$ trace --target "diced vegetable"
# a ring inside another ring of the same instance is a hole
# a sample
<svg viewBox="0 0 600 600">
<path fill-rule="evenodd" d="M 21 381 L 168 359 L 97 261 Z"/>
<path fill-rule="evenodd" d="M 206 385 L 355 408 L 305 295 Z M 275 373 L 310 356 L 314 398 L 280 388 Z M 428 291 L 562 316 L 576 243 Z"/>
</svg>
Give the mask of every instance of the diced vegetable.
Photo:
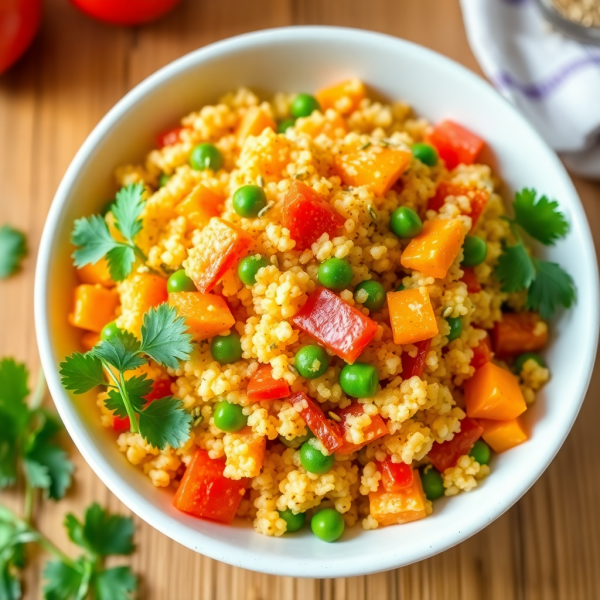
<svg viewBox="0 0 600 600">
<path fill-rule="evenodd" d="M 345 528 L 345 521 L 341 514 L 333 508 L 323 508 L 315 513 L 311 520 L 310 524 L 312 532 L 321 540 L 330 543 L 335 541 L 341 537 Z"/>
<path fill-rule="evenodd" d="M 349 365 L 345 365 L 342 370 L 339 377 L 339 384 L 343 391 L 348 395 L 357 398 L 369 398 L 374 396 L 377 392 L 379 384 L 379 378 L 377 368 L 371 364 L 359 362 Z"/>
<path fill-rule="evenodd" d="M 186 272 L 191 278 L 200 292 L 205 293 L 213 289 L 227 271 L 237 265 L 238 261 L 246 254 L 253 244 L 253 238 L 248 232 L 233 224 L 219 218 L 213 217 L 202 231 L 195 246 L 189 252 Z"/>
<path fill-rule="evenodd" d="M 224 199 L 202 184 L 198 184 L 188 195 L 186 198 L 175 207 L 175 212 L 180 215 L 185 217 L 194 228 L 200 228 L 206 226 L 212 217 L 217 217 L 220 213 L 220 209 Z"/>
<path fill-rule="evenodd" d="M 170 275 L 167 281 L 167 293 L 188 292 L 197 292 L 196 288 L 193 282 L 186 274 L 184 269 L 176 271 Z"/>
<path fill-rule="evenodd" d="M 463 245 L 463 258 L 461 262 L 461 267 L 474 267 L 484 262 L 487 255 L 487 244 L 483 239 L 477 236 L 467 235 L 465 238 Z"/>
<path fill-rule="evenodd" d="M 290 388 L 286 381 L 282 379 L 275 380 L 272 376 L 272 368 L 269 364 L 259 368 L 257 372 L 250 378 L 247 388 L 247 393 L 248 397 L 251 402 L 257 402 L 285 398 L 290 395 Z"/>
<path fill-rule="evenodd" d="M 220 296 L 212 294 L 205 294 L 198 292 L 177 292 L 169 294 L 169 304 L 177 308 L 178 314 L 185 317 L 189 332 L 195 341 L 205 340 L 226 332 L 234 326 L 235 320 L 225 300 Z"/>
<path fill-rule="evenodd" d="M 94 264 L 89 264 L 77 269 L 77 274 L 81 283 L 88 284 L 100 284 L 106 287 L 112 287 L 116 284 L 111 278 L 107 260 L 104 257 Z"/>
<path fill-rule="evenodd" d="M 302 308 L 292 319 L 293 323 L 350 364 L 354 363 L 377 332 L 377 323 L 349 305 L 330 290 L 320 287 L 311 294 Z"/>
<path fill-rule="evenodd" d="M 461 422 L 461 431 L 455 434 L 452 440 L 441 443 L 435 441 L 428 455 L 431 462 L 438 471 L 442 473 L 448 468 L 453 467 L 461 456 L 468 454 L 475 443 L 482 435 L 483 429 L 478 422 L 466 417 Z"/>
<path fill-rule="evenodd" d="M 348 261 L 334 257 L 331 257 L 320 264 L 318 270 L 318 280 L 320 284 L 329 289 L 336 291 L 340 291 L 346 288 L 350 285 L 353 275 L 353 271 Z"/>
<path fill-rule="evenodd" d="M 341 432 L 341 428 L 338 423 L 326 417 L 318 404 L 308 396 L 302 392 L 298 392 L 289 398 L 289 402 L 296 407 L 301 409 L 300 414 L 308 427 L 312 432 L 321 442 L 328 452 L 332 453 L 338 451 L 344 444 Z"/>
<path fill-rule="evenodd" d="M 261 107 L 253 106 L 248 108 L 241 121 L 238 127 L 237 134 L 237 141 L 239 146 L 243 145 L 248 136 L 259 136 L 267 127 L 275 131 L 277 130 L 277 125 L 266 113 Z"/>
<path fill-rule="evenodd" d="M 428 141 L 438 150 L 439 156 L 445 161 L 447 169 L 453 169 L 460 164 L 470 165 L 476 162 L 477 158 L 486 143 L 483 140 L 473 133 L 453 121 L 447 120 L 436 125 L 428 137 Z"/>
<path fill-rule="evenodd" d="M 485 465 L 489 464 L 491 457 L 491 453 L 489 445 L 480 439 L 475 442 L 469 454 L 469 455 L 477 461 L 481 465 Z"/>
<path fill-rule="evenodd" d="M 331 359 L 323 347 L 316 345 L 307 345 L 300 348 L 295 355 L 294 365 L 301 376 L 310 379 L 314 379 L 324 374 L 329 366 Z"/>
<path fill-rule="evenodd" d="M 323 233 L 327 233 L 330 237 L 334 237 L 335 233 L 344 223 L 344 219 L 314 190 L 306 184 L 300 181 L 294 181 L 291 185 L 282 205 L 282 225 L 290 231 L 290 236 L 296 243 L 295 249 L 300 251 L 310 248 L 311 244 L 317 241 Z"/>
<path fill-rule="evenodd" d="M 306 93 L 300 93 L 295 96 L 290 104 L 290 112 L 293 118 L 308 117 L 315 111 L 320 111 L 321 109 L 319 102 L 314 96 Z"/>
<path fill-rule="evenodd" d="M 422 231 L 423 225 L 421 219 L 415 210 L 405 206 L 403 206 L 394 210 L 391 215 L 389 226 L 392 232 L 398 237 L 402 239 L 411 239 L 417 236 Z"/>
<path fill-rule="evenodd" d="M 431 465 L 427 465 L 421 472 L 421 480 L 426 498 L 431 501 L 438 499 L 444 496 L 445 490 L 442 476 L 437 469 L 436 469 Z"/>
<path fill-rule="evenodd" d="M 431 338 L 426 340 L 421 341 L 414 344 L 417 348 L 417 352 L 415 357 L 411 357 L 408 353 L 404 352 L 402 355 L 402 376 L 404 380 L 409 379 L 414 376 L 421 376 L 425 367 L 425 361 L 431 345 Z"/>
<path fill-rule="evenodd" d="M 501 321 L 495 323 L 493 332 L 494 350 L 499 358 L 504 358 L 528 352 L 541 350 L 548 342 L 548 328 L 536 313 L 527 312 L 525 313 L 504 313 Z"/>
<path fill-rule="evenodd" d="M 362 430 L 364 438 L 364 441 L 357 443 L 352 442 L 346 438 L 346 434 L 351 427 L 351 423 L 347 420 L 364 414 L 364 409 L 362 404 L 354 401 L 351 405 L 343 409 L 338 409 L 334 412 L 341 420 L 339 424 L 343 441 L 342 446 L 336 450 L 336 453 L 347 455 L 357 451 L 364 446 L 388 434 L 389 432 L 385 422 L 380 415 L 370 415 L 371 423 Z"/>
<path fill-rule="evenodd" d="M 482 419 L 479 421 L 483 428 L 483 438 L 495 452 L 500 453 L 516 446 L 526 441 L 529 437 L 522 424 L 520 419 L 514 419 L 501 421 Z"/>
<path fill-rule="evenodd" d="M 461 184 L 445 181 L 441 181 L 437 187 L 435 196 L 431 198 L 428 203 L 428 210 L 440 211 L 448 196 L 458 197 L 461 196 L 468 196 L 470 203 L 470 210 L 464 214 L 471 216 L 472 224 L 471 230 L 475 227 L 488 202 L 489 196 L 489 192 L 486 190 Z"/>
<path fill-rule="evenodd" d="M 312 445 L 307 441 L 300 447 L 300 460 L 302 465 L 307 472 L 319 475 L 327 473 L 332 467 L 335 461 L 335 458 L 333 454 L 325 454 L 320 450 Z"/>
<path fill-rule="evenodd" d="M 260 185 L 248 184 L 239 187 L 234 193 L 232 199 L 232 205 L 237 214 L 242 217 L 251 218 L 256 218 L 267 205 L 267 199 L 265 191 Z"/>
<path fill-rule="evenodd" d="M 463 275 L 460 280 L 466 284 L 468 294 L 480 292 L 482 288 L 480 283 L 476 276 L 473 268 L 461 266 L 463 271 Z"/>
<path fill-rule="evenodd" d="M 493 356 L 491 338 L 486 331 L 486 336 L 479 342 L 477 346 L 473 348 L 473 357 L 470 364 L 476 369 L 478 369 L 492 360 Z"/>
<path fill-rule="evenodd" d="M 517 378 L 513 374 L 491 362 L 487 362 L 475 372 L 472 378 L 466 381 L 464 385 L 466 410 L 468 416 L 472 418 L 483 418 L 497 420 L 508 420 L 516 418 L 527 409 Z"/>
<path fill-rule="evenodd" d="M 409 522 L 424 518 L 427 515 L 425 507 L 426 498 L 421 483 L 419 472 L 415 469 L 413 472 L 413 481 L 411 486 L 397 492 L 378 491 L 369 493 L 370 509 L 370 513 L 380 526 L 384 526 Z"/>
<path fill-rule="evenodd" d="M 359 106 L 361 101 L 366 95 L 366 90 L 364 85 L 359 79 L 351 79 L 321 90 L 317 91 L 315 95 L 323 111 L 332 108 L 343 114 L 348 114 L 356 110 Z"/>
<path fill-rule="evenodd" d="M 451 342 L 460 337 L 462 330 L 462 317 L 447 317 L 446 320 L 449 326 L 450 330 L 447 337 L 449 342 Z"/>
<path fill-rule="evenodd" d="M 167 284 L 167 280 L 159 276 L 148 273 L 136 273 L 131 280 L 130 294 L 135 302 L 135 311 L 141 314 L 146 313 L 150 308 L 155 307 L 168 300 Z"/>
<path fill-rule="evenodd" d="M 69 316 L 69 322 L 73 325 L 77 327 L 99 333 L 108 322 L 114 320 L 116 308 L 119 304 L 119 296 L 116 291 L 106 288 L 101 285 L 82 284 L 76 287 L 74 291 L 74 306 L 73 311 Z"/>
<path fill-rule="evenodd" d="M 300 118 L 295 124 L 296 130 L 300 133 L 304 133 L 314 138 L 319 135 L 324 134 L 332 139 L 339 137 L 343 137 L 347 132 L 347 128 L 345 120 L 339 114 L 335 113 L 325 115 L 320 113 L 316 113 L 307 118 Z"/>
<path fill-rule="evenodd" d="M 247 426 L 237 432 L 228 434 L 228 440 L 230 444 L 236 444 L 240 446 L 246 446 L 247 448 L 244 452 L 243 458 L 246 469 L 246 473 L 248 477 L 255 477 L 259 475 L 263 465 L 266 447 L 266 437 L 253 432 L 251 427 Z M 229 456 L 226 461 L 229 462 Z"/>
<path fill-rule="evenodd" d="M 393 292 L 388 292 L 387 297 L 391 324 L 393 332 L 394 344 L 413 344 L 434 337 L 438 332 L 438 327 L 428 291 L 424 288 L 414 288 L 406 290 Z"/>
<path fill-rule="evenodd" d="M 334 171 L 342 180 L 345 185 L 353 187 L 366 186 L 377 197 L 383 197 L 388 190 L 394 185 L 409 165 L 412 157 L 412 152 L 372 145 L 367 148 L 343 154 L 336 155 L 334 161 Z"/>
<path fill-rule="evenodd" d="M 233 520 L 242 498 L 249 483 L 249 479 L 234 480 L 226 478 L 223 474 L 225 467 L 225 459 L 211 459 L 205 450 L 198 450 L 186 470 L 174 499 L 174 506 L 181 511 L 199 517 L 230 524 Z"/>
<path fill-rule="evenodd" d="M 151 391 L 144 398 L 147 405 L 155 401 L 172 395 L 171 387 L 172 383 L 172 379 L 160 379 L 153 382 Z M 130 421 L 129 417 L 120 417 L 115 415 L 113 418 L 113 429 L 118 432 L 126 431 L 130 431 Z"/>
<path fill-rule="evenodd" d="M 278 511 L 280 518 L 286 522 L 286 533 L 293 533 L 300 530 L 304 526 L 306 517 L 305 513 L 299 513 L 295 514 L 292 510 L 288 509 L 282 511 Z"/>
<path fill-rule="evenodd" d="M 540 366 L 545 367 L 546 365 L 542 357 L 535 353 L 530 352 L 526 352 L 517 356 L 514 361 L 513 366 L 513 372 L 518 375 L 520 375 L 526 362 L 532 360 Z"/>
<path fill-rule="evenodd" d="M 354 299 L 370 311 L 373 312 L 379 311 L 384 306 L 386 299 L 386 295 L 383 287 L 379 282 L 372 280 L 366 280 L 361 282 L 355 287 L 354 294 Z"/>
<path fill-rule="evenodd" d="M 384 491 L 393 493 L 400 492 L 413 485 L 414 477 L 414 473 L 410 466 L 404 463 L 395 463 L 388 457 L 382 462 L 378 462 L 378 469 L 382 475 L 381 483 Z"/>
<path fill-rule="evenodd" d="M 181 134 L 188 128 L 179 126 L 167 131 L 162 133 L 157 136 L 157 145 L 159 149 L 168 146 L 174 145 L 182 141 Z"/>
<path fill-rule="evenodd" d="M 81 344 L 85 351 L 89 351 L 100 342 L 100 336 L 97 332 L 85 331 L 81 337 Z"/>
<path fill-rule="evenodd" d="M 216 172 L 221 169 L 223 162 L 223 156 L 220 150 L 215 145 L 208 143 L 199 143 L 192 150 L 189 159 L 190 166 L 196 171 L 210 170 Z"/>
<path fill-rule="evenodd" d="M 243 407 L 238 404 L 234 404 L 223 400 L 214 405 L 213 414 L 213 418 L 215 426 L 223 431 L 230 433 L 235 433 L 246 427 L 248 418 L 243 412 Z"/>
<path fill-rule="evenodd" d="M 462 222 L 458 219 L 447 220 L 437 219 L 424 222 L 422 233 L 411 240 L 401 256 L 401 263 L 403 267 L 421 272 L 428 277 L 433 277 L 437 279 L 443 279 L 461 250 L 465 235 Z"/>
</svg>

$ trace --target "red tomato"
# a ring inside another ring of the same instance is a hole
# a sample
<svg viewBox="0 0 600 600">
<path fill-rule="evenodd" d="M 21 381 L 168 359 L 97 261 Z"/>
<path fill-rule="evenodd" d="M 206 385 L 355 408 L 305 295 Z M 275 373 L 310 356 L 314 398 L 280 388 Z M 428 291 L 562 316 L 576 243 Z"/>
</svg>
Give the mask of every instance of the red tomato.
<svg viewBox="0 0 600 600">
<path fill-rule="evenodd" d="M 350 416 L 358 416 L 364 413 L 363 405 L 354 401 L 351 405 L 343 409 L 339 409 L 334 412 L 341 418 L 340 427 L 343 441 L 343 445 L 335 451 L 336 453 L 343 454 L 350 454 L 357 451 L 364 446 L 380 438 L 389 433 L 389 432 L 384 420 L 378 415 L 371 416 L 371 424 L 363 430 L 365 439 L 364 443 L 356 444 L 348 441 L 345 437 L 347 426 L 347 418 Z"/>
<path fill-rule="evenodd" d="M 485 143 L 481 138 L 458 124 L 448 120 L 446 120 L 435 126 L 432 132 L 428 137 L 428 141 L 437 149 L 440 156 L 445 162 L 448 169 L 453 169 L 460 164 L 470 165 L 475 162 Z"/>
<path fill-rule="evenodd" d="M 491 361 L 493 357 L 491 337 L 486 332 L 486 335 L 473 350 L 474 354 L 470 364 L 476 369 Z"/>
<path fill-rule="evenodd" d="M 159 149 L 164 147 L 173 145 L 181 141 L 181 132 L 189 128 L 179 126 L 167 131 L 162 133 L 157 136 L 157 145 Z"/>
<path fill-rule="evenodd" d="M 465 283 L 467 288 L 468 293 L 477 293 L 481 291 L 481 285 L 475 274 L 474 269 L 470 267 L 462 267 L 463 275 L 460 280 Z"/>
<path fill-rule="evenodd" d="M 247 388 L 247 394 L 250 401 L 255 402 L 285 398 L 290 395 L 290 388 L 286 381 L 282 379 L 276 380 L 272 378 L 272 367 L 269 365 L 265 365 L 258 370 L 250 379 Z"/>
<path fill-rule="evenodd" d="M 405 353 L 403 361 L 403 372 L 402 370 L 403 379 L 409 379 L 414 376 L 420 377 L 424 369 L 426 357 L 431 345 L 431 338 L 423 341 L 417 342 L 414 344 L 417 348 L 417 353 L 415 357 L 413 357 Z"/>
<path fill-rule="evenodd" d="M 175 7 L 181 0 L 71 0 L 72 4 L 91 17 L 113 24 L 120 25 L 135 25 L 145 23 L 151 21 L 160 17 Z"/>
<path fill-rule="evenodd" d="M 435 442 L 428 455 L 431 462 L 438 471 L 442 472 L 448 468 L 455 466 L 458 459 L 463 455 L 468 454 L 475 442 L 479 439 L 483 432 L 483 427 L 476 421 L 467 417 L 461 421 L 461 429 L 459 433 L 455 434 L 453 439 L 449 441 L 441 443 Z"/>
<path fill-rule="evenodd" d="M 41 0 L 1 0 L 0 5 L 0 74 L 4 71 L 20 57 L 28 47 L 38 31 L 41 19 Z"/>
<path fill-rule="evenodd" d="M 489 193 L 485 190 L 480 189 L 450 182 L 442 181 L 437 187 L 435 196 L 429 199 L 427 209 L 434 210 L 439 212 L 448 196 L 467 196 L 470 201 L 470 212 L 465 213 L 471 215 L 472 223 L 471 229 L 473 229 L 484 210 L 489 198 Z"/>
<path fill-rule="evenodd" d="M 382 484 L 385 492 L 392 493 L 400 492 L 409 487 L 412 486 L 414 477 L 412 467 L 404 463 L 395 463 L 388 457 L 382 462 L 378 462 L 378 469 L 382 474 Z"/>
</svg>

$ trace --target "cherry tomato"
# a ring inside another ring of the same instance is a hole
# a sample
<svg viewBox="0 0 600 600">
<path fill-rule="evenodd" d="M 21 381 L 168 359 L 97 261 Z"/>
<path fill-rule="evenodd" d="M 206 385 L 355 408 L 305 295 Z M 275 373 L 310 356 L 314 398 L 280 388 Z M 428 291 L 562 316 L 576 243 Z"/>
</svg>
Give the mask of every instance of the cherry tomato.
<svg viewBox="0 0 600 600">
<path fill-rule="evenodd" d="M 38 31 L 41 19 L 41 0 L 1 0 L 0 5 L 0 74 L 4 71 L 20 57 L 28 47 Z"/>
<path fill-rule="evenodd" d="M 72 4 L 91 17 L 116 25 L 136 25 L 148 22 L 156 19 L 164 15 L 178 4 L 181 0 L 71 0 Z"/>
</svg>

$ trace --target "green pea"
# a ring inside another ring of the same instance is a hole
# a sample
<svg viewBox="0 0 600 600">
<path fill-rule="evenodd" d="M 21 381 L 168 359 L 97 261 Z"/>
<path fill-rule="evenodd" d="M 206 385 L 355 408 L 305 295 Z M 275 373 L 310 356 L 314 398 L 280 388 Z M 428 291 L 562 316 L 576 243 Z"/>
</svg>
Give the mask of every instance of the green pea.
<svg viewBox="0 0 600 600">
<path fill-rule="evenodd" d="M 295 119 L 285 119 L 280 122 L 279 123 L 277 127 L 277 132 L 280 133 L 285 133 L 289 128 L 294 126 L 295 122 Z"/>
<path fill-rule="evenodd" d="M 259 255 L 255 255 L 253 256 L 247 256 L 240 261 L 238 265 L 238 274 L 241 281 L 246 285 L 252 285 L 256 284 L 256 275 L 261 268 L 269 266 L 270 263 L 263 257 Z"/>
<path fill-rule="evenodd" d="M 259 186 L 250 184 L 242 186 L 236 190 L 233 196 L 233 206 L 238 215 L 245 217 L 256 217 L 262 209 L 266 207 L 267 203 L 266 195 L 263 188 Z"/>
<path fill-rule="evenodd" d="M 221 364 L 233 363 L 240 360 L 242 357 L 242 351 L 240 337 L 236 332 L 232 331 L 227 335 L 219 335 L 212 338 L 210 347 L 211 353 L 214 359 Z"/>
<path fill-rule="evenodd" d="M 423 225 L 419 216 L 413 209 L 406 207 L 399 207 L 391 214 L 389 227 L 394 234 L 400 238 L 405 239 L 409 239 L 416 236 L 422 231 Z"/>
<path fill-rule="evenodd" d="M 207 170 L 217 171 L 222 167 L 223 161 L 223 157 L 220 151 L 213 144 L 207 143 L 200 143 L 193 148 L 190 157 L 190 164 L 193 169 L 198 171 Z"/>
<path fill-rule="evenodd" d="M 468 454 L 477 461 L 481 465 L 485 465 L 489 464 L 490 459 L 491 455 L 490 447 L 482 440 L 477 440 Z"/>
<path fill-rule="evenodd" d="M 360 302 L 357 298 L 359 292 L 363 291 L 367 293 L 367 298 L 360 303 L 370 311 L 373 312 L 380 310 L 383 306 L 386 298 L 383 286 L 377 282 L 372 280 L 368 280 L 360 283 L 355 287 L 354 298 L 357 302 Z M 360 294 L 360 296 L 364 296 L 364 294 Z"/>
<path fill-rule="evenodd" d="M 290 108 L 290 113 L 296 118 L 309 116 L 316 110 L 320 110 L 320 104 L 314 96 L 307 94 L 298 94 L 291 103 Z"/>
<path fill-rule="evenodd" d="M 158 184 L 160 189 L 161 188 L 166 185 L 169 180 L 171 179 L 172 175 L 169 175 L 165 173 L 161 173 L 161 174 L 158 179 Z"/>
<path fill-rule="evenodd" d="M 535 353 L 531 352 L 527 352 L 519 355 L 516 357 L 513 366 L 514 372 L 519 375 L 522 372 L 524 364 L 530 359 L 535 361 L 539 366 L 546 367 L 545 363 L 541 356 Z"/>
<path fill-rule="evenodd" d="M 112 321 L 105 325 L 101 331 L 101 340 L 108 340 L 114 337 L 121 332 L 121 328 L 117 327 L 116 321 Z"/>
<path fill-rule="evenodd" d="M 318 474 L 323 474 L 328 472 L 333 465 L 335 460 L 334 455 L 324 455 L 321 451 L 310 444 L 310 442 L 305 442 L 300 449 L 300 461 L 305 470 L 311 473 Z"/>
<path fill-rule="evenodd" d="M 358 398 L 368 398 L 372 397 L 376 394 L 379 384 L 378 373 L 376 367 L 367 363 L 355 362 L 354 364 L 345 366 L 340 373 L 339 383 L 343 391 L 349 395 Z"/>
<path fill-rule="evenodd" d="M 397 287 L 395 291 L 402 291 L 406 289 L 407 288 L 403 285 L 405 284 L 400 283 Z"/>
<path fill-rule="evenodd" d="M 447 337 L 449 342 L 450 342 L 460 337 L 462 330 L 462 319 L 459 317 L 447 317 L 446 320 L 450 328 L 450 331 Z"/>
<path fill-rule="evenodd" d="M 443 496 L 444 492 L 443 479 L 440 473 L 434 467 L 426 468 L 421 472 L 421 481 L 425 495 L 428 500 L 434 500 Z"/>
<path fill-rule="evenodd" d="M 287 440 L 284 435 L 279 435 L 279 441 L 289 448 L 293 448 L 295 449 L 299 448 L 306 442 L 314 436 L 310 430 L 306 435 L 296 437 L 291 440 Z"/>
<path fill-rule="evenodd" d="M 230 433 L 236 432 L 243 428 L 247 425 L 247 416 L 243 414 L 243 408 L 239 405 L 230 403 L 226 401 L 221 401 L 214 406 L 213 417 L 215 425 L 221 430 Z"/>
<path fill-rule="evenodd" d="M 349 286 L 353 276 L 352 266 L 345 260 L 337 258 L 330 258 L 323 262 L 319 267 L 317 276 L 320 283 L 325 287 L 332 290 L 339 291 L 344 289 Z"/>
<path fill-rule="evenodd" d="M 329 366 L 331 360 L 325 349 L 317 345 L 308 345 L 299 349 L 296 354 L 294 365 L 301 376 L 310 379 L 314 379 L 324 374 Z"/>
<path fill-rule="evenodd" d="M 288 509 L 284 511 L 278 511 L 280 516 L 286 523 L 286 533 L 291 533 L 295 532 L 299 530 L 304 526 L 305 522 L 305 513 L 294 514 L 291 510 Z"/>
<path fill-rule="evenodd" d="M 333 542 L 340 538 L 344 532 L 345 526 L 344 520 L 341 514 L 333 508 L 326 508 L 315 513 L 311 520 L 311 530 L 317 537 L 326 542 Z"/>
<path fill-rule="evenodd" d="M 463 251 L 464 255 L 461 265 L 469 267 L 473 267 L 482 263 L 485 259 L 487 255 L 487 245 L 485 241 L 479 237 L 475 236 L 467 235 L 463 245 Z"/>
<path fill-rule="evenodd" d="M 438 156 L 437 152 L 435 148 L 429 144 L 423 143 L 415 143 L 412 148 L 412 153 L 415 158 L 424 164 L 432 167 L 436 165 L 438 161 Z"/>
<path fill-rule="evenodd" d="M 184 268 L 172 273 L 167 282 L 167 290 L 169 293 L 189 291 L 197 291 L 196 287 L 192 280 L 186 274 Z"/>
</svg>

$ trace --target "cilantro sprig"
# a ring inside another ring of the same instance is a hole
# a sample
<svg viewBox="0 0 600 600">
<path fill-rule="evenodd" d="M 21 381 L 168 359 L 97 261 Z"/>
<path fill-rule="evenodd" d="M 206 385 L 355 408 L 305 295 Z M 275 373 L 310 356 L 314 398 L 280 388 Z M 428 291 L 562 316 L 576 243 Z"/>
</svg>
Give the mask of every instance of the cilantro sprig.
<svg viewBox="0 0 600 600">
<path fill-rule="evenodd" d="M 153 382 L 144 374 L 127 378 L 125 374 L 147 363 L 149 357 L 164 367 L 177 368 L 180 360 L 187 360 L 192 350 L 191 341 L 184 318 L 177 315 L 176 308 L 161 303 L 157 308 L 152 308 L 144 315 L 140 341 L 129 332 L 121 331 L 109 339 L 102 341 L 86 354 L 76 353 L 68 357 L 59 367 L 63 386 L 77 394 L 82 394 L 98 386 L 106 386 L 109 395 L 105 406 L 117 416 L 129 418 L 131 431 L 140 434 L 151 445 L 161 449 L 168 445 L 178 447 L 188 439 L 193 416 L 185 410 L 181 401 L 170 396 L 146 404 L 144 397 L 151 391 Z"/>
<path fill-rule="evenodd" d="M 508 218 L 516 243 L 505 248 L 498 261 L 495 274 L 501 285 L 501 290 L 509 293 L 527 290 L 526 309 L 538 311 L 543 319 L 550 319 L 560 307 L 570 308 L 576 300 L 576 292 L 573 280 L 558 264 L 531 257 L 525 248 L 519 227 L 533 238 L 546 245 L 553 245 L 568 234 L 569 227 L 556 201 L 550 200 L 545 196 L 538 197 L 534 189 L 524 189 L 516 194 L 513 204 L 514 218 Z"/>
<path fill-rule="evenodd" d="M 133 264 L 139 259 L 143 264 L 148 260 L 144 253 L 134 241 L 143 226 L 140 218 L 144 205 L 144 186 L 139 183 L 127 185 L 116 194 L 116 200 L 110 209 L 115 219 L 115 225 L 123 239 L 119 240 L 115 239 L 111 233 L 103 216 L 99 215 L 77 219 L 74 224 L 71 240 L 74 245 L 78 247 L 72 255 L 76 267 L 82 267 L 88 264 L 94 264 L 103 258 L 107 260 L 111 277 L 115 281 L 122 281 L 132 272 Z"/>
<path fill-rule="evenodd" d="M 25 235 L 21 232 L 8 225 L 4 225 L 0 227 L 0 279 L 8 278 L 19 270 L 21 261 L 27 255 L 27 248 Z"/>
</svg>

